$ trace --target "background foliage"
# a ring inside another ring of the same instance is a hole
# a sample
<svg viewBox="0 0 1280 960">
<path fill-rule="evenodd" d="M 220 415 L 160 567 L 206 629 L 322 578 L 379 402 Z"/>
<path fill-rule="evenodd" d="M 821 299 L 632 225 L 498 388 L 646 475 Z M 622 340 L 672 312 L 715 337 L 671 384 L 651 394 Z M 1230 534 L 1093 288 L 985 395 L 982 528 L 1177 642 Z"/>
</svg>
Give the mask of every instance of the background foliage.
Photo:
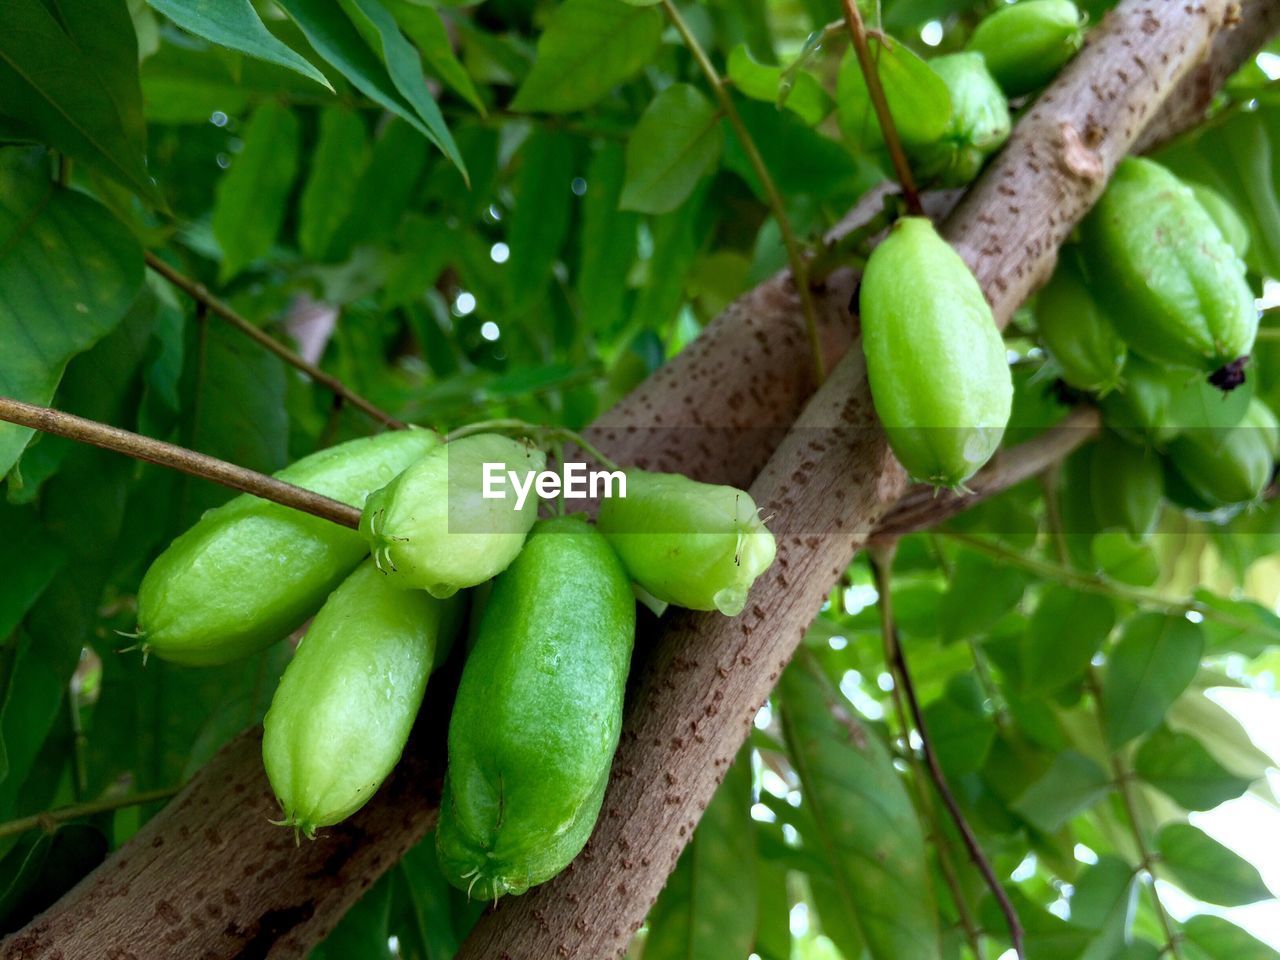
<svg viewBox="0 0 1280 960">
<path fill-rule="evenodd" d="M 144 254 L 175 266 L 395 417 L 442 427 L 499 415 L 581 427 L 682 347 L 731 299 L 786 264 L 781 230 L 747 150 L 660 5 L 603 0 L 176 2 L 14 0 L 0 17 L 0 392 L 141 431 L 262 471 L 375 426 L 144 268 Z M 1029 957 L 1154 958 L 1166 950 L 1189 960 L 1277 957 L 1276 952 L 1215 913 L 1272 897 L 1255 867 L 1200 829 L 1195 815 L 1224 803 L 1273 806 L 1272 766 L 1214 690 L 1275 690 L 1277 508 L 1197 521 L 1171 509 L 1145 541 L 1098 528 L 1088 511 L 1092 447 L 1068 460 L 1055 483 L 1024 485 L 933 532 L 904 538 L 890 569 L 860 558 L 838 585 L 679 865 L 633 951 L 638 958 L 877 958 L 997 955 L 1008 945 L 1001 917 L 931 783 L 877 600 L 891 595 L 901 647 L 941 769 L 1028 930 Z M 229 493 L 210 484 L 0 424 L 0 572 L 0 819 L 177 786 L 238 731 L 261 719 L 289 646 L 227 668 L 189 670 L 124 654 L 140 572 L 165 543 Z M 801 240 L 811 242 L 884 174 L 845 41 L 822 29 L 841 15 L 836 0 L 708 0 L 680 11 L 719 69 Z M 1254 64 L 1235 79 L 1213 120 L 1162 154 L 1179 173 L 1220 188 L 1247 218 L 1255 285 L 1280 274 L 1280 112 L 1268 77 Z M 450 958 L 480 910 L 444 884 L 429 840 L 385 876 L 316 952 L 321 956 Z M 0 931 L 17 929 L 138 829 L 154 802 L 74 818 L 53 831 L 0 831 Z M 886 62 L 925 139 L 947 111 L 912 57 L 960 48 L 986 0 L 888 0 L 865 10 L 904 43 Z M 1046 392 L 1053 376 L 1025 321 L 1008 334 L 1018 371 L 1017 439 L 1050 425 L 1065 412 Z M 1280 332 L 1264 326 L 1255 390 L 1280 404 Z"/>
</svg>

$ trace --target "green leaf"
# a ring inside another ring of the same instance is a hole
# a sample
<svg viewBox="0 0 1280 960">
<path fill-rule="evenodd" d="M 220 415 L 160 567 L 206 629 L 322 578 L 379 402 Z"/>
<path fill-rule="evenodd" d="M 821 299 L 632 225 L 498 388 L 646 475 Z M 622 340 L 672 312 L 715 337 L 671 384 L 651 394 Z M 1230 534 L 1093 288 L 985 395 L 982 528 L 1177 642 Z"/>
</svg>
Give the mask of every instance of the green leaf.
<svg viewBox="0 0 1280 960">
<path fill-rule="evenodd" d="M 311 163 L 309 176 L 301 198 L 298 240 L 304 255 L 314 260 L 322 260 L 338 230 L 350 212 L 355 198 L 354 186 L 369 160 L 368 137 L 363 120 L 357 112 L 343 107 L 330 107 L 321 112 L 319 135 Z"/>
<path fill-rule="evenodd" d="M 428 138 L 448 157 L 463 175 L 464 181 L 468 180 L 465 164 L 437 104 L 426 83 L 419 53 L 407 40 L 392 16 L 379 0 L 338 0 L 362 35 L 374 38 L 372 45 L 380 54 L 395 88 L 425 125 Z"/>
<path fill-rule="evenodd" d="M 895 41 L 888 43 L 872 38 L 872 51 L 895 127 L 903 143 L 909 145 L 924 145 L 934 143 L 942 137 L 950 120 L 952 109 L 950 92 L 940 76 L 905 44 Z M 838 121 L 842 134 L 850 144 L 866 147 L 879 146 L 882 142 L 877 121 L 857 58 L 851 49 L 842 60 L 837 81 Z"/>
<path fill-rule="evenodd" d="M 1208 810 L 1245 792 L 1251 784 L 1250 780 L 1235 776 L 1222 767 L 1195 737 L 1185 733 L 1176 733 L 1163 728 L 1154 731 L 1139 747 L 1134 758 L 1135 773 L 1147 782 L 1161 790 L 1187 810 Z"/>
<path fill-rule="evenodd" d="M 1048 771 L 1022 794 L 1012 806 L 1013 810 L 1042 832 L 1053 833 L 1066 824 L 1073 816 L 1099 802 L 1113 788 L 1109 773 L 1092 760 L 1074 751 L 1066 750 L 1057 755 Z"/>
<path fill-rule="evenodd" d="M 164 203 L 145 166 L 146 132 L 143 118 L 136 40 L 126 5 L 115 0 L 91 0 L 55 6 L 38 0 L 13 0 L 4 7 L 5 28 L 0 33 L 0 114 L 10 131 L 51 146 L 67 156 L 99 169 L 152 204 Z"/>
<path fill-rule="evenodd" d="M 297 24 L 316 51 L 366 96 L 406 121 L 445 153 L 465 176 L 465 169 L 451 135 L 439 117 L 438 109 L 423 85 L 419 91 L 415 85 L 421 78 L 421 72 L 405 63 L 405 46 L 416 64 L 418 58 L 384 9 L 373 0 L 360 0 L 360 9 L 369 24 L 378 30 L 384 49 L 393 50 L 397 81 L 387 74 L 391 64 L 384 65 L 364 41 L 355 24 L 343 14 L 342 8 L 328 0 L 284 0 L 281 4 Z M 399 88 L 403 84 L 415 90 L 419 102 L 424 96 L 431 106 L 421 104 L 432 121 L 421 115 L 417 105 L 407 102 Z"/>
<path fill-rule="evenodd" d="M 975 678 L 967 674 L 952 677 L 944 695 L 924 708 L 924 719 L 940 764 L 948 777 L 960 777 L 977 772 L 984 764 L 996 734 L 993 718 L 986 713 L 983 706 L 984 696 Z"/>
<path fill-rule="evenodd" d="M 1085 593 L 1057 584 L 1049 584 L 1044 590 L 1020 644 L 1022 691 L 1028 695 L 1051 693 L 1079 679 L 1114 627 L 1115 609 L 1110 599 L 1101 595 Z"/>
<path fill-rule="evenodd" d="M 620 210 L 619 204 L 624 178 L 624 152 L 620 144 L 606 143 L 599 148 L 590 161 L 586 177 L 588 186 L 583 205 L 580 257 L 576 278 L 579 307 L 582 320 L 590 329 L 607 336 L 614 334 L 623 327 L 628 289 L 627 279 L 636 256 L 639 217 L 632 213 Z"/>
<path fill-rule="evenodd" d="M 473 922 L 486 905 L 481 903 L 463 904 L 440 870 L 435 845 L 435 835 L 433 831 L 403 856 L 397 869 L 403 882 L 401 886 L 408 898 L 419 935 L 426 949 L 428 960 L 441 960 L 454 957 Z"/>
<path fill-rule="evenodd" d="M 1187 894 L 1205 902 L 1222 906 L 1241 906 L 1269 898 L 1271 894 L 1254 866 L 1195 827 L 1184 823 L 1169 823 L 1157 835 L 1156 846 L 1161 858 L 1161 866 Z"/>
<path fill-rule="evenodd" d="M 1135 586 L 1150 586 L 1158 579 L 1160 572 L 1159 561 L 1150 543 L 1121 532 L 1103 532 L 1094 536 L 1091 545 L 1092 556 L 1095 566 L 1104 576 L 1115 581 Z"/>
<path fill-rule="evenodd" d="M 626 154 L 626 177 L 620 200 L 621 209 L 653 214 L 667 213 L 677 208 L 688 198 L 700 180 L 714 168 L 720 156 L 724 138 L 719 114 L 712 102 L 697 89 L 687 84 L 673 84 L 656 96 L 643 113 L 629 139 Z"/>
<path fill-rule="evenodd" d="M 1209 915 L 1198 915 L 1190 918 L 1181 926 L 1184 938 L 1205 953 L 1209 960 L 1280 960 L 1280 952 L 1261 942 L 1239 927 L 1220 917 Z"/>
<path fill-rule="evenodd" d="M 780 686 L 783 725 L 789 753 L 801 781 L 803 801 L 817 825 L 818 836 L 803 838 L 826 855 L 846 913 L 856 921 L 871 957 L 877 960 L 938 957 L 939 953 L 937 919 L 924 840 L 914 807 L 883 743 L 852 714 L 810 655 L 802 651 L 783 675 Z"/>
<path fill-rule="evenodd" d="M 384 243 L 404 216 L 427 162 L 428 146 L 409 124 L 396 120 L 385 125 L 373 147 L 372 154 L 355 184 L 345 220 L 326 245 L 326 260 L 344 260 L 360 245 Z"/>
<path fill-rule="evenodd" d="M 731 51 L 728 60 L 728 74 L 736 89 L 745 96 L 792 110 L 811 126 L 817 125 L 832 111 L 834 102 L 814 76 L 802 70 L 791 74 L 790 86 L 784 86 L 783 71 L 779 66 L 763 64 L 755 60 L 745 44 L 740 44 Z"/>
<path fill-rule="evenodd" d="M 1277 765 L 1274 759 L 1255 745 L 1248 732 L 1229 711 L 1208 698 L 1198 682 L 1188 694 L 1179 698 L 1168 712 L 1165 722 L 1172 731 L 1193 734 L 1225 769 L 1238 776 L 1253 781 L 1266 776 L 1268 769 Z"/>
<path fill-rule="evenodd" d="M 431 70 L 448 86 L 461 96 L 483 116 L 487 114 L 484 103 L 471 77 L 456 56 L 443 19 L 438 10 L 406 0 L 390 0 L 387 4 L 400 26 L 421 52 Z"/>
<path fill-rule="evenodd" d="M 754 946 L 757 910 L 756 857 L 755 833 L 750 815 L 751 797 L 750 755 L 747 751 L 731 768 L 713 798 L 650 915 L 645 952 L 646 960 L 719 960 L 724 957 L 746 957 Z"/>
<path fill-rule="evenodd" d="M 34 509 L 21 509 L 0 503 L 0 525 L 6 533 L 0 541 L 0 569 L 7 573 L 0 581 L 0 649 L 23 616 L 43 591 L 64 561 L 64 552 L 42 527 Z M 4 775 L 4 762 L 0 755 L 0 780 Z"/>
<path fill-rule="evenodd" d="M 948 588 L 939 605 L 939 618 L 944 642 L 954 642 L 984 633 L 1019 602 L 1026 585 L 1026 578 L 1022 572 L 1010 566 L 998 564 L 977 552 L 967 551 L 960 554 L 955 565 Z"/>
<path fill-rule="evenodd" d="M 346 913 L 328 936 L 310 955 L 313 960 L 345 960 L 356 957 L 366 960 L 393 960 L 394 956 L 389 945 L 391 900 L 396 875 L 394 871 L 383 875 Z"/>
<path fill-rule="evenodd" d="M 243 149 L 232 161 L 230 170 L 219 180 L 211 227 L 223 254 L 219 275 L 223 283 L 235 276 L 248 265 L 269 252 L 283 223 L 289 196 L 297 170 L 300 134 L 299 123 L 292 111 L 274 102 L 266 102 L 256 110 L 245 128 Z"/>
<path fill-rule="evenodd" d="M 443 270 L 452 258 L 457 240 L 456 232 L 450 230 L 444 222 L 414 214 L 405 218 L 397 235 L 394 247 L 395 253 L 388 267 L 381 293 L 381 302 L 387 309 L 417 300 L 433 287 Z"/>
<path fill-rule="evenodd" d="M 635 75 L 652 60 L 661 42 L 663 16 L 656 8 L 631 6 L 615 0 L 565 0 L 551 15 L 537 45 L 537 55 L 533 68 L 520 87 L 510 107 L 515 111 L 560 113 L 575 112 L 593 105 L 615 87 Z"/>
<path fill-rule="evenodd" d="M 1248 658 L 1258 656 L 1280 643 L 1280 616 L 1253 600 L 1224 597 L 1202 588 L 1195 591 L 1193 598 L 1199 603 L 1247 625 L 1241 626 L 1211 617 L 1206 618 L 1202 626 L 1206 636 L 1206 647 L 1209 652 L 1239 653 Z"/>
<path fill-rule="evenodd" d="M 32 403 L 49 404 L 69 359 L 92 345 L 121 321 L 143 282 L 142 252 L 132 233 L 101 206 L 83 194 L 55 186 L 44 173 L 42 161 L 22 151 L 0 151 L 0 341 L 5 355 L 0 366 L 0 394 Z M 9 471 L 33 431 L 0 422 L 0 473 Z"/>
<path fill-rule="evenodd" d="M 333 88 L 326 77 L 308 61 L 269 31 L 249 0 L 147 0 L 151 6 L 187 31 L 215 43 L 243 53 L 249 56 L 290 69 L 319 83 L 332 92 Z"/>
<path fill-rule="evenodd" d="M 506 265 L 508 286 L 514 311 L 519 312 L 531 305 L 546 288 L 568 232 L 573 194 L 571 188 L 574 160 L 574 141 L 566 133 L 541 127 L 531 133 L 523 146 L 513 188 L 516 198 L 508 231 L 509 259 Z"/>
<path fill-rule="evenodd" d="M 1196 673 L 1203 650 L 1203 636 L 1200 628 L 1183 617 L 1150 613 L 1136 615 L 1124 624 L 1118 641 L 1108 658 L 1104 688 L 1108 743 L 1114 749 L 1159 725 L 1169 708 L 1188 686 Z"/>
<path fill-rule="evenodd" d="M 1108 855 L 1086 869 L 1075 883 L 1070 902 L 1070 917 L 1072 925 L 1094 931 L 1096 935 L 1082 955 L 1080 960 L 1112 960 L 1124 947 L 1138 891 L 1135 869 L 1119 857 Z"/>
</svg>

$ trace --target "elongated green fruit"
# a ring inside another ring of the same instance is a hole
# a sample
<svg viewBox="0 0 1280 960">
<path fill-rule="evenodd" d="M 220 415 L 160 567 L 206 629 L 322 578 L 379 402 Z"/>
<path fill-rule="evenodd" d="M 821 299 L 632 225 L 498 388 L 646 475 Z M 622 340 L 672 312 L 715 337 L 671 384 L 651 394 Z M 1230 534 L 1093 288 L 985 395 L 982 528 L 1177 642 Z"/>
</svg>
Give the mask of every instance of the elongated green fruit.
<svg viewBox="0 0 1280 960">
<path fill-rule="evenodd" d="M 172 662 L 195 665 L 223 664 L 247 656 L 288 635 L 319 608 L 330 591 L 359 563 L 367 548 L 357 531 L 246 494 L 210 511 L 166 549 L 147 571 L 138 593 L 138 627 L 144 650 Z M 341 444 L 305 457 L 275 475 L 280 479 L 361 508 L 366 497 L 441 442 L 432 431 L 414 429 L 390 432 Z"/>
<path fill-rule="evenodd" d="M 1103 530 L 1118 529 L 1135 537 L 1144 537 L 1153 527 L 1159 514 L 1163 493 L 1163 471 L 1159 457 L 1153 452 L 1126 442 L 1111 431 L 1106 431 L 1099 441 L 1091 461 L 1091 491 L 1098 523 Z"/>
<path fill-rule="evenodd" d="M 910 217 L 897 222 L 888 238 L 874 250 L 865 269 L 860 296 L 862 338 L 873 401 L 895 455 L 913 478 L 940 486 L 958 486 L 974 474 L 997 450 L 1011 412 L 1013 387 L 1004 344 L 980 287 L 960 256 L 937 234 L 929 220 Z"/>
<path fill-rule="evenodd" d="M 988 71 L 981 55 L 974 53 L 956 53 L 935 58 L 928 63 L 947 85 L 952 101 L 952 114 L 946 132 L 939 142 L 911 150 L 913 165 L 922 180 L 936 180 L 947 186 L 959 186 L 969 183 L 979 172 L 986 158 L 1006 141 L 1012 127 L 1006 98 Z"/>
<path fill-rule="evenodd" d="M 966 48 L 982 54 L 990 71 L 1006 94 L 1011 97 L 1027 94 L 1047 84 L 1082 46 L 1084 16 L 1071 0 L 1024 0 L 1015 4 L 1003 7 L 980 21 Z"/>
<path fill-rule="evenodd" d="M 1233 204 L 1218 191 L 1206 185 L 1197 183 L 1187 183 L 1197 200 L 1214 221 L 1224 237 L 1239 257 L 1243 259 L 1247 254 L 1251 241 L 1250 229 Z"/>
<path fill-rule="evenodd" d="M 743 610 L 752 582 L 770 566 L 776 553 L 775 539 L 762 523 L 751 495 L 734 487 L 699 483 L 679 474 L 657 473 L 635 469 L 627 471 L 627 496 L 603 499 L 598 518 L 599 528 L 614 547 L 632 579 L 659 600 L 696 610 L 716 610 L 733 617 Z"/>
<path fill-rule="evenodd" d="M 529 487 L 520 506 L 509 472 L 517 473 L 520 485 L 546 466 L 545 454 L 528 444 L 495 434 L 478 434 L 453 441 L 432 451 L 367 499 L 360 526 L 379 567 L 397 587 L 426 590 L 434 596 L 445 597 L 489 579 L 505 569 L 518 554 L 537 515 L 538 497 Z M 501 486 L 490 481 L 489 491 L 499 496 L 486 497 L 486 473 L 504 478 Z"/>
<path fill-rule="evenodd" d="M 496 580 L 482 619 L 478 640 L 464 667 L 449 731 L 447 768 L 437 840 L 442 871 L 452 883 L 484 901 L 522 892 L 557 875 L 584 846 L 596 822 L 620 730 L 623 700 L 635 626 L 635 609 L 628 576 L 606 539 L 580 517 L 539 521 L 520 555 Z"/>
<path fill-rule="evenodd" d="M 1154 361 L 1214 372 L 1215 384 L 1227 390 L 1243 381 L 1242 360 L 1252 348 L 1259 318 L 1242 262 L 1190 189 L 1163 167 L 1146 159 L 1130 158 L 1123 161 L 1100 201 L 1083 223 L 1082 236 L 1090 274 L 1100 282 L 1095 294 L 1114 309 L 1109 314 L 1117 330 L 1133 349 Z"/>
<path fill-rule="evenodd" d="M 1076 251 L 1066 250 L 1051 280 L 1036 298 L 1035 314 L 1041 341 L 1061 366 L 1063 379 L 1076 388 L 1104 395 L 1110 392 L 1119 384 L 1127 353 L 1127 346 L 1119 336 L 1090 291 Z"/>
<path fill-rule="evenodd" d="M 1280 445 L 1280 426 L 1274 414 L 1261 400 L 1253 399 L 1241 423 L 1226 430 L 1190 430 L 1172 443 L 1169 449 L 1169 460 L 1191 489 L 1207 503 L 1217 506 L 1248 502 L 1260 496 L 1271 479 Z"/>
<path fill-rule="evenodd" d="M 1122 387 L 1103 399 L 1101 405 L 1106 425 L 1132 442 L 1162 449 L 1183 432 L 1196 431 L 1208 436 L 1207 431 L 1222 430 L 1236 425 L 1244 416 L 1251 400 L 1251 392 L 1248 388 L 1224 394 L 1202 377 L 1184 368 L 1162 367 L 1131 354 L 1125 368 Z"/>
<path fill-rule="evenodd" d="M 441 601 L 421 591 L 403 591 L 389 584 L 370 559 L 361 564 L 328 598 L 305 635 L 281 679 L 264 722 L 263 755 L 267 775 L 284 815 L 283 822 L 312 837 L 317 828 L 338 823 L 363 806 L 387 777 L 399 759 L 424 696 L 427 681 L 441 649 L 450 646 L 461 621 L 461 595 Z"/>
</svg>

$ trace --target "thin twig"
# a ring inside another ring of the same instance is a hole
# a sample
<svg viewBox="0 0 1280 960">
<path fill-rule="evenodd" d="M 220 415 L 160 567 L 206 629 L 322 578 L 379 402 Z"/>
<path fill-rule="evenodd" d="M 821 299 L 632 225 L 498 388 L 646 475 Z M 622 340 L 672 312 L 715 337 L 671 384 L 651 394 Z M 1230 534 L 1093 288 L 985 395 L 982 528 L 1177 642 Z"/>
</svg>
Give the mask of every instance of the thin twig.
<svg viewBox="0 0 1280 960">
<path fill-rule="evenodd" d="M 50 810 L 9 821 L 0 824 L 0 839 L 39 829 L 51 832 L 61 823 L 96 814 L 168 799 L 177 793 L 181 787 L 169 787 L 117 797 L 110 797 L 95 801 Z"/>
<path fill-rule="evenodd" d="M 922 743 L 922 748 L 931 779 L 963 840 L 970 855 L 998 904 L 1007 924 L 1013 949 L 1019 958 L 1024 958 L 1023 930 L 1015 909 L 947 784 L 935 752 L 924 718 L 899 638 L 892 609 L 891 588 L 891 566 L 895 545 L 883 545 L 873 549 L 872 560 L 884 628 L 884 640 L 889 664 L 896 674 L 896 681 L 901 683 L 917 731 Z"/>
<path fill-rule="evenodd" d="M 923 216 L 923 209 L 913 175 L 890 111 L 876 65 L 872 57 L 865 28 L 855 0 L 843 0 L 845 19 L 874 110 L 909 212 L 914 216 Z"/>
<path fill-rule="evenodd" d="M 578 447 L 598 463 L 610 470 L 619 470 L 620 466 L 577 432 L 563 427 L 541 425 L 514 418 L 500 418 L 474 422 L 453 430 L 445 436 L 445 442 L 451 442 L 469 436 L 491 432 L 520 434 L 539 443 L 566 442 Z"/>
<path fill-rule="evenodd" d="M 916 751 L 911 747 L 910 736 L 913 726 L 908 717 L 907 708 L 902 695 L 903 684 L 896 682 L 892 686 L 891 695 L 899 725 L 902 731 L 907 761 L 913 769 L 912 781 L 915 785 L 922 811 L 931 824 L 940 867 L 955 904 L 965 934 L 975 958 L 982 958 L 981 932 L 973 916 L 951 860 L 949 845 L 925 782 L 927 774 Z M 878 590 L 882 598 L 888 596 L 892 557 L 897 545 L 892 542 L 871 551 L 871 560 Z M 879 607 L 886 663 L 891 671 L 895 671 L 891 637 L 895 635 L 891 603 L 880 603 Z"/>
<path fill-rule="evenodd" d="M 216 482 L 235 490 L 251 494 L 350 528 L 358 528 L 361 511 L 349 505 L 263 474 L 178 446 L 63 412 L 0 396 L 0 420 L 95 446 Z"/>
<path fill-rule="evenodd" d="M 311 363 L 254 325 L 198 282 L 182 274 L 152 252 L 146 252 L 146 264 L 153 270 L 197 302 L 205 305 L 208 309 L 267 350 L 360 410 L 372 419 L 392 429 L 404 429 L 406 424 L 384 411 L 347 387 L 342 381 Z"/>
<path fill-rule="evenodd" d="M 704 74 L 742 146 L 766 196 L 768 204 L 778 224 L 805 319 L 817 383 L 824 382 L 826 375 L 826 364 L 818 328 L 816 310 L 810 289 L 808 263 L 795 234 L 781 196 L 754 140 L 747 129 L 722 78 L 671 0 L 662 0 L 663 8 Z"/>
<path fill-rule="evenodd" d="M 1140 866 L 1149 876 L 1152 882 L 1151 893 L 1157 915 L 1166 939 L 1166 943 L 1162 955 L 1166 953 L 1175 960 L 1180 960 L 1179 938 L 1155 888 L 1155 859 L 1146 842 L 1131 787 L 1132 776 L 1120 755 L 1114 751 L 1109 751 L 1110 764 L 1130 826 L 1131 833 L 1141 861 Z M 1104 742 L 1106 738 L 1104 699 L 1096 668 L 1091 666 L 1086 674 L 1086 684 L 1093 697 L 1095 718 Z"/>
</svg>

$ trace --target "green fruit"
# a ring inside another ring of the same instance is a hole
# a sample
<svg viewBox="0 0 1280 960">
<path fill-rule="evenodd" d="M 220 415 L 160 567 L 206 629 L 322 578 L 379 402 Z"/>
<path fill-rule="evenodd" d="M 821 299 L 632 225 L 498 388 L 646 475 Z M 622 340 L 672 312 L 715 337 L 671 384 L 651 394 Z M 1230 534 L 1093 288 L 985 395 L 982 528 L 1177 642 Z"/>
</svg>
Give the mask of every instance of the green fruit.
<svg viewBox="0 0 1280 960">
<path fill-rule="evenodd" d="M 873 252 L 865 268 L 860 295 L 862 338 L 873 401 L 894 453 L 913 478 L 940 486 L 958 486 L 974 474 L 996 451 L 1011 413 L 1013 387 L 1004 344 L 980 287 L 960 256 L 939 236 L 928 219 L 908 218 L 898 221 L 888 237 Z"/>
<path fill-rule="evenodd" d="M 1248 226 L 1234 206 L 1218 191 L 1203 184 L 1188 182 L 1189 186 L 1197 200 L 1214 221 L 1224 238 L 1242 260 L 1246 255 L 1251 242 L 1251 234 Z"/>
<path fill-rule="evenodd" d="M 1186 370 L 1162 368 L 1136 355 L 1131 354 L 1124 368 L 1121 387 L 1102 399 L 1101 407 L 1106 425 L 1132 442 L 1162 449 L 1181 431 L 1172 418 L 1173 395 L 1187 386 L 1188 375 Z"/>
<path fill-rule="evenodd" d="M 401 754 L 422 701 L 427 680 L 442 651 L 450 645 L 461 621 L 462 597 L 439 601 L 422 592 L 396 589 L 367 559 L 330 595 L 307 632 L 282 677 L 264 721 L 263 755 L 266 772 L 287 824 L 312 837 L 316 829 L 345 819 L 365 804 L 393 769 Z"/>
<path fill-rule="evenodd" d="M 1084 16 L 1071 0 L 1024 0 L 1013 5 L 1003 7 L 979 22 L 966 48 L 982 54 L 991 73 L 1007 95 L 1011 97 L 1024 95 L 1046 85 L 1082 46 Z"/>
<path fill-rule="evenodd" d="M 242 495 L 210 511 L 166 549 L 147 571 L 138 592 L 138 629 L 145 651 L 167 660 L 190 665 L 221 665 L 251 654 L 287 636 L 318 609 L 330 591 L 358 564 L 367 551 L 359 533 L 317 517 L 248 495 Z M 441 443 L 432 431 L 414 429 L 390 432 L 341 444 L 305 457 L 275 475 L 280 479 L 361 508 L 367 496 Z"/>
<path fill-rule="evenodd" d="M 627 496 L 603 499 L 598 518 L 599 527 L 617 552 L 632 579 L 658 600 L 697 610 L 716 610 L 734 617 L 744 608 L 751 583 L 771 565 L 777 549 L 773 535 L 766 529 L 749 494 L 734 487 L 699 483 L 679 474 L 657 473 L 635 469 L 627 471 Z"/>
<path fill-rule="evenodd" d="M 1068 384 L 1079 389 L 1106 395 L 1118 385 L 1127 354 L 1127 346 L 1116 332 L 1091 293 L 1076 250 L 1065 250 L 1052 279 L 1036 298 L 1035 313 L 1040 339 L 1062 368 L 1062 377 Z"/>
<path fill-rule="evenodd" d="M 952 96 L 952 114 L 946 131 L 939 142 L 911 149 L 911 160 L 916 173 L 923 181 L 935 180 L 946 186 L 962 186 L 975 179 L 987 156 L 1004 144 L 1012 128 L 1006 98 L 985 66 L 980 53 L 956 53 L 935 58 L 928 63 L 943 80 Z"/>
<path fill-rule="evenodd" d="M 1100 439 L 1091 460 L 1091 492 L 1098 524 L 1102 530 L 1118 529 L 1137 538 L 1144 537 L 1153 527 L 1158 516 L 1163 494 L 1163 480 L 1161 462 L 1155 454 L 1126 442 L 1108 430 Z"/>
<path fill-rule="evenodd" d="M 620 730 L 623 701 L 635 626 L 635 606 L 626 572 L 606 539 L 580 517 L 567 517 L 538 522 L 521 554 L 497 580 L 482 619 L 478 640 L 464 667 L 448 735 L 448 763 L 437 836 L 441 867 L 450 882 L 487 901 L 507 893 L 518 894 L 558 874 L 584 846 L 597 819 Z"/>
<path fill-rule="evenodd" d="M 1135 351 L 1156 362 L 1214 371 L 1217 384 L 1229 389 L 1244 379 L 1237 362 L 1249 353 L 1256 335 L 1258 315 L 1242 262 L 1190 189 L 1164 168 L 1147 159 L 1129 158 L 1122 162 L 1101 200 L 1083 223 L 1082 232 L 1089 273 L 1099 282 L 1094 292 L 1110 309 L 1109 315 L 1118 332 Z"/>
<path fill-rule="evenodd" d="M 518 554 L 537 515 L 539 499 L 531 490 L 518 510 L 511 482 L 493 489 L 503 496 L 485 499 L 485 464 L 496 464 L 503 475 L 515 470 L 523 484 L 530 472 L 542 471 L 547 463 L 544 453 L 529 444 L 494 434 L 480 434 L 452 441 L 432 451 L 368 498 L 359 526 L 379 567 L 397 587 L 423 589 L 440 598 L 489 579 L 505 569 Z"/>
<path fill-rule="evenodd" d="M 1170 461 L 1192 491 L 1204 502 L 1217 506 L 1253 501 L 1262 494 L 1271 479 L 1280 445 L 1280 426 L 1271 410 L 1263 402 L 1254 399 L 1239 425 L 1232 428 L 1189 431 L 1172 443 L 1169 449 Z"/>
</svg>

